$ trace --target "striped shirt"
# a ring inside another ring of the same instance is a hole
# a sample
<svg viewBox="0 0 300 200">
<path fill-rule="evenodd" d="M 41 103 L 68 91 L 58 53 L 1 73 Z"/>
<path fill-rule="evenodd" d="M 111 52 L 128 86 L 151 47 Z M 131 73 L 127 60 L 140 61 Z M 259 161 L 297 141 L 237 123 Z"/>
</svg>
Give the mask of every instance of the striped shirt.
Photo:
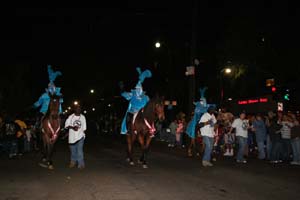
<svg viewBox="0 0 300 200">
<path fill-rule="evenodd" d="M 285 121 L 283 122 L 282 123 L 281 133 L 282 139 L 291 139 L 291 128 L 293 127 L 293 123 Z"/>
</svg>

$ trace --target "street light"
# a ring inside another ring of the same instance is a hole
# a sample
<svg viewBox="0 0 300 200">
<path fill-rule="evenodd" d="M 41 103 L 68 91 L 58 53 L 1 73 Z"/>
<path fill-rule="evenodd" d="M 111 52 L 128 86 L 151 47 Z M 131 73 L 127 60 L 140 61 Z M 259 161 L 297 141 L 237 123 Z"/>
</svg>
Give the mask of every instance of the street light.
<svg viewBox="0 0 300 200">
<path fill-rule="evenodd" d="M 231 68 L 225 68 L 224 70 L 226 74 L 230 74 L 232 72 Z"/>
<path fill-rule="evenodd" d="M 74 101 L 74 104 L 75 106 L 78 105 L 78 101 Z"/>
<path fill-rule="evenodd" d="M 94 89 L 91 89 L 90 92 L 92 94 L 95 92 Z"/>
<path fill-rule="evenodd" d="M 224 103 L 223 102 L 224 96 L 223 79 L 223 74 L 228 75 L 232 73 L 232 69 L 228 67 L 226 68 L 222 68 L 224 69 L 220 70 L 220 104 Z"/>
<path fill-rule="evenodd" d="M 161 47 L 161 43 L 160 42 L 156 42 L 155 45 L 156 48 L 160 48 Z"/>
</svg>

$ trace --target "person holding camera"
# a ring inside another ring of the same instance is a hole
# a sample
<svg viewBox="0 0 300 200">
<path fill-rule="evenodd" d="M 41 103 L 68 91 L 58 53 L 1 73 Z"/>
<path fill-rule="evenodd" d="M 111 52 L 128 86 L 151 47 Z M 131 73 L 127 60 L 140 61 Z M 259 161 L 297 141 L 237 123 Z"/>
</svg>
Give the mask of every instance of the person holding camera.
<svg viewBox="0 0 300 200">
<path fill-rule="evenodd" d="M 83 149 L 85 137 L 85 132 L 87 127 L 86 123 L 86 119 L 84 115 L 82 114 L 81 113 L 81 109 L 79 105 L 76 105 L 74 109 L 74 113 L 68 117 L 65 123 L 65 128 L 69 130 L 68 139 L 68 141 L 70 148 L 71 155 L 69 168 L 73 168 L 77 165 L 79 169 L 83 169 L 85 168 L 84 155 Z"/>
<path fill-rule="evenodd" d="M 217 122 L 217 121 L 214 115 L 215 109 L 215 107 L 213 106 L 208 107 L 206 114 L 205 112 L 200 119 L 199 124 L 201 133 L 205 147 L 204 154 L 202 158 L 202 165 L 205 167 L 210 167 L 214 165 L 210 162 L 211 160 L 211 156 L 213 148 L 214 137 L 214 133 L 215 125 Z"/>
</svg>

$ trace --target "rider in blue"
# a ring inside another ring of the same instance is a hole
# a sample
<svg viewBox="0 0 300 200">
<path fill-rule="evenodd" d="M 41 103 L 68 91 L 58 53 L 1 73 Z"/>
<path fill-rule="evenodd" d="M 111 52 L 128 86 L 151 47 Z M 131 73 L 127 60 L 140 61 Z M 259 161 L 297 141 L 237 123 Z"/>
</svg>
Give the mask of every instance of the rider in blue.
<svg viewBox="0 0 300 200">
<path fill-rule="evenodd" d="M 48 88 L 46 88 L 46 92 L 41 95 L 38 101 L 34 103 L 34 107 L 37 108 L 41 106 L 40 113 L 42 113 L 44 115 L 47 113 L 49 104 L 50 102 L 50 95 L 53 95 L 60 96 L 60 102 L 59 113 L 62 113 L 62 109 L 61 105 L 63 102 L 63 100 L 61 92 L 61 88 L 55 86 L 54 82 L 57 76 L 61 75 L 63 74 L 59 71 L 54 72 L 51 67 L 51 65 L 48 65 L 48 71 L 49 79 L 50 83 L 48 84 Z"/>
<path fill-rule="evenodd" d="M 135 89 L 131 90 L 131 92 L 124 92 L 121 94 L 125 99 L 129 101 L 129 105 L 126 113 L 124 118 L 122 122 L 121 130 L 121 134 L 127 134 L 128 132 L 128 128 L 130 131 L 131 127 L 131 126 L 134 122 L 137 115 L 140 110 L 142 110 L 149 101 L 149 97 L 144 92 L 142 87 L 142 83 L 143 83 L 145 78 L 149 78 L 152 76 L 151 71 L 147 70 L 146 70 L 142 72 L 140 68 L 136 68 L 139 74 L 139 80 L 136 86 L 135 85 Z"/>
</svg>

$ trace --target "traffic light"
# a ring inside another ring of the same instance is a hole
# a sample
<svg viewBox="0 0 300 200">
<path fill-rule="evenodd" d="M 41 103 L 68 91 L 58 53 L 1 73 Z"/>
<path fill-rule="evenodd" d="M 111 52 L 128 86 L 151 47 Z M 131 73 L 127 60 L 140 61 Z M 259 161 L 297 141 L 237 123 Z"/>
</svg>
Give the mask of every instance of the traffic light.
<svg viewBox="0 0 300 200">
<path fill-rule="evenodd" d="M 271 89 L 272 92 L 275 93 L 277 89 L 275 89 L 277 88 L 273 86 Z"/>
<path fill-rule="evenodd" d="M 289 94 L 285 94 L 284 96 L 284 100 L 291 100 L 289 98 Z"/>
</svg>

